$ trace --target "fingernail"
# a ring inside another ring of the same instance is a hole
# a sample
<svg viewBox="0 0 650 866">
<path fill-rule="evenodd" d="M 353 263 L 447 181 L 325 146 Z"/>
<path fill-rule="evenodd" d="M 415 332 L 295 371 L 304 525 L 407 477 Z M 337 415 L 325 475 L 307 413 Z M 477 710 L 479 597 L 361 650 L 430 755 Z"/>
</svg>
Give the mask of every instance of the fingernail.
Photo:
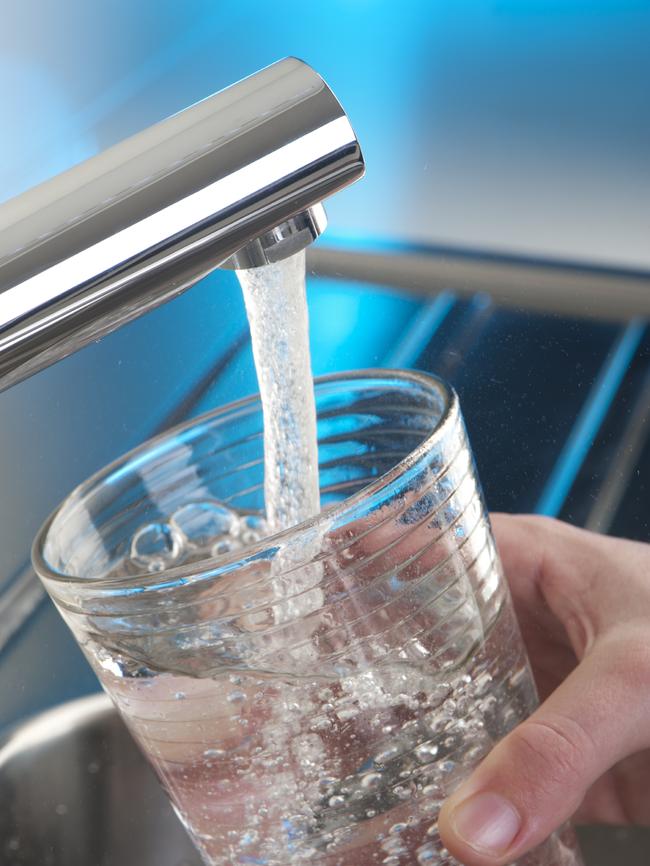
<svg viewBox="0 0 650 866">
<path fill-rule="evenodd" d="M 521 820 L 515 808 L 501 796 L 491 793 L 482 793 L 473 796 L 459 804 L 453 811 L 450 817 L 454 830 L 469 846 L 482 852 L 497 855 L 505 853 L 519 832 Z"/>
</svg>

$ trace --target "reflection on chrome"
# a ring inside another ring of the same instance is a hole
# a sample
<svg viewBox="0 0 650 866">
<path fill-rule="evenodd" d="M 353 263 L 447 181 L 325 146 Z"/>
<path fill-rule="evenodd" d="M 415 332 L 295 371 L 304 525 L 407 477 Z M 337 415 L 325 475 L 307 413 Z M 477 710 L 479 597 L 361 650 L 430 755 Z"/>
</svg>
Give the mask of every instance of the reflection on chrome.
<svg viewBox="0 0 650 866">
<path fill-rule="evenodd" d="M 288 257 L 313 241 L 327 225 L 321 200 L 362 176 L 364 168 L 360 147 L 344 111 L 323 80 L 305 63 L 289 57 L 152 127 L 0 206 L 0 391 L 185 290 L 217 266 L 252 267 Z"/>
</svg>

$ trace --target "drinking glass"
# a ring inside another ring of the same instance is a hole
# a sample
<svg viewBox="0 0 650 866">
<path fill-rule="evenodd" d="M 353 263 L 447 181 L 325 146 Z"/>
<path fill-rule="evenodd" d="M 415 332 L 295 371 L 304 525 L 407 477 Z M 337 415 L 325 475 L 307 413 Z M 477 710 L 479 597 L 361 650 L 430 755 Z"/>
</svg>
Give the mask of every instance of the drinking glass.
<svg viewBox="0 0 650 866">
<path fill-rule="evenodd" d="M 122 458 L 76 489 L 45 523 L 34 544 L 33 565 L 131 732 L 156 771 L 207 864 L 225 866 L 236 864 L 358 866 L 456 863 L 438 837 L 437 814 L 443 801 L 501 737 L 536 708 L 535 688 L 493 540 L 455 392 L 440 380 L 420 373 L 376 370 L 326 376 L 316 381 L 322 513 L 271 538 L 264 535 L 262 410 L 257 396 L 242 400 L 169 431 Z M 567 827 L 518 863 L 539 866 L 581 863 L 572 833 Z"/>
</svg>

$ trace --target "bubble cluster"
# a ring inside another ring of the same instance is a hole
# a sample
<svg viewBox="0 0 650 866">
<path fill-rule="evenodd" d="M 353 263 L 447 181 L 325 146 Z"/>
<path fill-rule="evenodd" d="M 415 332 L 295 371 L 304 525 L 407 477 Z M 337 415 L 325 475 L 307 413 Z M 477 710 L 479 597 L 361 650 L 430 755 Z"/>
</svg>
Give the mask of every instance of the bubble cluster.
<svg viewBox="0 0 650 866">
<path fill-rule="evenodd" d="M 188 503 L 178 508 L 169 519 L 143 524 L 134 534 L 131 540 L 128 563 L 137 571 L 157 573 L 188 561 L 198 561 L 235 552 L 259 541 L 265 534 L 264 521 L 256 515 L 242 515 L 213 499 Z"/>
<path fill-rule="evenodd" d="M 389 658 L 382 665 L 351 654 L 319 667 L 316 641 L 304 641 L 315 662 L 299 675 L 256 665 L 254 657 L 238 651 L 230 656 L 220 647 L 223 642 L 247 644 L 257 622 L 216 617 L 197 629 L 195 648 L 189 631 L 181 629 L 160 649 L 152 635 L 146 648 L 160 663 L 155 672 L 108 651 L 97 652 L 98 672 L 118 697 L 120 708 L 175 800 L 176 807 L 211 866 L 230 866 L 234 863 L 262 863 L 295 866 L 365 862 L 387 866 L 457 866 L 439 837 L 437 819 L 442 803 L 505 732 L 531 711 L 535 699 L 524 659 L 513 640 L 513 621 L 506 616 L 454 667 Z M 257 540 L 262 527 L 259 518 L 242 517 L 219 506 L 212 511 L 204 501 L 199 508 L 184 506 L 169 519 L 167 533 L 151 523 L 137 532 L 133 546 L 139 556 L 179 561 L 209 554 L 221 541 L 241 545 L 247 531 Z M 301 576 L 304 608 L 283 611 L 285 617 L 295 613 L 292 635 L 319 635 L 317 630 L 299 631 L 307 617 L 317 624 L 331 613 L 312 593 L 320 592 L 316 573 Z M 180 673 L 176 656 L 189 654 L 197 663 L 197 676 Z M 369 659 L 376 659 L 371 636 L 365 640 Z M 554 860 L 530 859 L 530 866 L 546 866 Z M 277 629 L 271 628 L 263 646 L 274 640 Z M 271 569 L 269 584 L 277 578 Z M 278 616 L 275 626 L 287 620 Z"/>
</svg>

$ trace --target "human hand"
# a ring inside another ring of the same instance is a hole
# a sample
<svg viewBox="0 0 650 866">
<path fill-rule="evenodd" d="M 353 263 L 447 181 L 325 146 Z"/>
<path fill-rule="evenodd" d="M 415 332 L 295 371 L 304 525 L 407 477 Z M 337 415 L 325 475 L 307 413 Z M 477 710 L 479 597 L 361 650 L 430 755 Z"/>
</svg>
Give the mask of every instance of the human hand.
<svg viewBox="0 0 650 866">
<path fill-rule="evenodd" d="M 650 556 L 650 545 L 600 536 L 544 517 L 496 515 L 493 519 L 494 531 L 542 702 L 535 713 L 500 742 L 461 787 L 447 800 L 440 814 L 439 829 L 445 845 L 465 866 L 498 866 L 512 862 L 537 845 L 572 815 L 579 822 L 650 825 Z"/>
</svg>

